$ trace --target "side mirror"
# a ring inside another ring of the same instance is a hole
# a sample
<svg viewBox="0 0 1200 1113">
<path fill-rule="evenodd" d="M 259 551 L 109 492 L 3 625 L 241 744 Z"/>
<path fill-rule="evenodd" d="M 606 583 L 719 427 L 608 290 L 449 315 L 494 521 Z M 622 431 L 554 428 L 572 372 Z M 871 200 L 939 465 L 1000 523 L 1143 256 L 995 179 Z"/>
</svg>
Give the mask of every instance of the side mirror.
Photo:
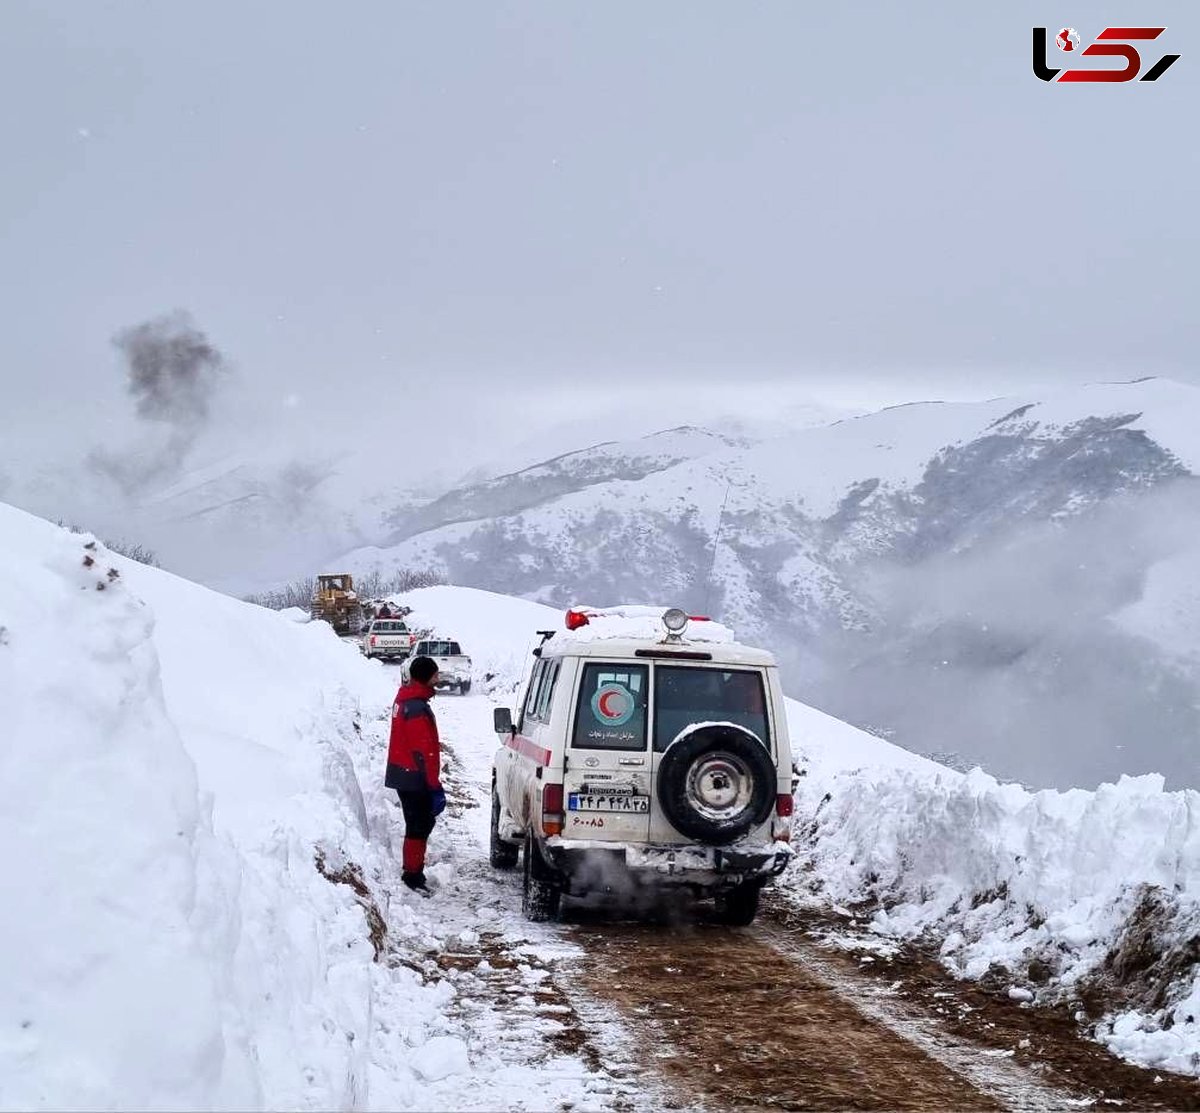
<svg viewBox="0 0 1200 1113">
<path fill-rule="evenodd" d="M 506 707 L 498 707 L 493 710 L 494 725 L 494 729 L 497 734 L 512 734 L 514 731 L 510 708 Z"/>
</svg>

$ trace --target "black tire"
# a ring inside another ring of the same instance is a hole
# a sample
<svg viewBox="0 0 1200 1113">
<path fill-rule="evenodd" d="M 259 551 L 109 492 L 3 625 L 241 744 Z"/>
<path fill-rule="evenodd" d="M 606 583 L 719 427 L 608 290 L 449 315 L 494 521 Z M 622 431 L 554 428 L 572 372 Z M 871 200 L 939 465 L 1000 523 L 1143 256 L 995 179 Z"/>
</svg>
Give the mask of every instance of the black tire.
<svg viewBox="0 0 1200 1113">
<path fill-rule="evenodd" d="M 756 917 L 762 885 L 756 882 L 746 882 L 716 897 L 716 915 L 719 922 L 729 926 L 749 926 Z"/>
<path fill-rule="evenodd" d="M 517 865 L 520 849 L 519 844 L 509 842 L 501 838 L 498 828 L 500 809 L 500 804 L 496 790 L 493 785 L 492 794 L 492 804 L 490 834 L 489 857 L 491 866 L 498 869 L 512 869 Z"/>
<path fill-rule="evenodd" d="M 561 905 L 562 891 L 543 861 L 537 842 L 532 835 L 527 835 L 524 844 L 524 863 L 522 912 L 530 922 L 549 922 L 558 918 Z"/>
<path fill-rule="evenodd" d="M 680 834 L 708 845 L 727 845 L 768 819 L 776 801 L 776 773 L 773 761 L 765 746 L 751 731 L 732 725 L 702 726 L 680 738 L 667 749 L 659 765 L 657 784 L 659 801 L 667 819 Z"/>
<path fill-rule="evenodd" d="M 461 683 L 460 688 L 460 694 L 465 695 L 470 692 L 471 688 L 471 681 L 468 680 Z"/>
</svg>

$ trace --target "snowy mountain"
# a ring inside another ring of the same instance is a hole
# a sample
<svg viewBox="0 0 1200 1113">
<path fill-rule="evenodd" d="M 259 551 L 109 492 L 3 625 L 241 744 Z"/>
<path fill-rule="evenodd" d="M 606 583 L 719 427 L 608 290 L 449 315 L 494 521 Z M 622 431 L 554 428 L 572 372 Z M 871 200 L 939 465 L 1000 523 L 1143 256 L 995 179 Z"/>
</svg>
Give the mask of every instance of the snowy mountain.
<svg viewBox="0 0 1200 1113">
<path fill-rule="evenodd" d="M 456 487 L 435 477 L 455 472 L 458 458 L 405 454 L 403 427 L 385 428 L 378 440 L 369 428 L 358 447 L 300 448 L 279 442 L 244 440 L 237 450 L 201 443 L 184 459 L 167 463 L 150 443 L 112 457 L 33 464 L 30 452 L 13 443 L 10 457 L 0 456 L 0 494 L 27 510 L 147 546 L 172 570 L 237 594 L 311 575 L 334 555 L 364 544 L 385 545 L 448 523 L 476 518 L 499 507 L 512 514 L 563 494 L 611 481 L 630 481 L 722 449 L 751 443 L 749 439 L 685 426 L 631 441 L 598 444 L 497 478 L 487 467 L 472 468 L 473 481 Z"/>
<path fill-rule="evenodd" d="M 1192 740 L 1200 730 L 1200 683 L 1184 646 L 1195 643 L 1200 614 L 1187 604 L 1187 576 L 1167 571 L 1200 547 L 1195 472 L 1200 466 L 1200 390 L 1164 380 L 1089 386 L 1062 394 L 976 403 L 916 403 L 744 446 L 686 430 L 689 442 L 712 450 L 650 457 L 625 444 L 568 456 L 493 482 L 454 491 L 415 512 L 395 516 L 396 543 L 354 550 L 340 561 L 351 568 L 436 567 L 451 581 L 554 603 L 667 599 L 714 614 L 777 649 L 789 665 L 790 691 L 913 746 L 961 755 L 1036 784 L 1084 784 L 1125 772 L 1162 771 L 1174 782 L 1200 784 Z M 1156 614 L 1176 613 L 1172 633 L 1137 610 L 1149 583 Z"/>
<path fill-rule="evenodd" d="M 721 450 L 746 446 L 751 442 L 684 425 L 631 441 L 602 443 L 583 450 L 567 453 L 523 469 L 452 490 L 417 508 L 399 508 L 387 517 L 394 542 L 458 523 L 518 514 L 572 494 L 607 484 L 636 482 L 689 461 L 701 459 Z"/>
</svg>

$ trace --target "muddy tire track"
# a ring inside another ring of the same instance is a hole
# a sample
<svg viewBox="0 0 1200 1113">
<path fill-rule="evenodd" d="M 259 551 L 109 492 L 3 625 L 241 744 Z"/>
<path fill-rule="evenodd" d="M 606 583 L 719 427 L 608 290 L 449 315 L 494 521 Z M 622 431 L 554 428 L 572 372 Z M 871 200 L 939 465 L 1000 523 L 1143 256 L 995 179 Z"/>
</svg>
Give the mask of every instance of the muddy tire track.
<svg viewBox="0 0 1200 1113">
<path fill-rule="evenodd" d="M 767 903 L 764 931 L 786 949 L 796 948 L 810 965 L 854 996 L 874 1000 L 897 1016 L 922 1016 L 924 1028 L 932 1023 L 959 1045 L 976 1045 L 1009 1058 L 1014 1066 L 1034 1070 L 1046 1084 L 1071 1094 L 1076 1105 L 1085 1102 L 1100 1107 L 1170 1110 L 1200 1109 L 1200 1080 L 1162 1070 L 1145 1069 L 1118 1058 L 1090 1037 L 1069 1004 L 1037 1007 L 1010 999 L 1006 992 L 1012 976 L 971 981 L 956 980 L 938 963 L 935 951 L 911 944 L 891 946 L 881 953 L 878 937 L 868 935 L 853 919 L 826 910 L 791 907 L 785 900 Z M 861 935 L 862 948 L 854 950 L 854 935 Z"/>
<path fill-rule="evenodd" d="M 588 952 L 580 973 L 585 988 L 619 1008 L 632 1026 L 646 1033 L 643 1067 L 660 1075 L 686 1098 L 704 1105 L 743 1109 L 833 1110 L 1001 1109 L 1003 1105 L 892 1031 L 870 1019 L 792 957 L 770 946 L 758 933 L 699 923 L 665 928 L 659 925 L 580 925 L 570 933 Z"/>
<path fill-rule="evenodd" d="M 677 1105 L 727 1109 L 862 1110 L 1007 1109 L 1032 1111 L 1094 1107 L 1186 1110 L 1200 1107 L 1200 1082 L 1122 1063 L 1053 1011 L 1028 1008 L 977 986 L 958 983 L 927 957 L 903 952 L 865 956 L 827 943 L 832 924 L 768 904 L 763 919 L 751 929 L 735 930 L 707 921 L 702 911 L 633 923 L 617 921 L 618 912 L 569 911 L 566 933 L 586 954 L 573 971 L 575 987 L 616 1008 L 639 1038 L 641 1068 L 678 1094 Z"/>
</svg>

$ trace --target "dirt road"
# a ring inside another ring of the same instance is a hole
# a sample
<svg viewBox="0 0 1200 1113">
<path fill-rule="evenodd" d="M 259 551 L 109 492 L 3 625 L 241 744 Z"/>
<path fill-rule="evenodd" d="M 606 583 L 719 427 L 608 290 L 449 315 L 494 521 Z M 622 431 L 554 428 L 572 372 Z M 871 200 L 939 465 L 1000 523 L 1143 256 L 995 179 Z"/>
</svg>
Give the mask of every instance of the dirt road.
<svg viewBox="0 0 1200 1113">
<path fill-rule="evenodd" d="M 647 1068 L 661 1072 L 687 1102 L 743 1108 L 810 1109 L 998 1109 L 1003 1107 L 964 1079 L 867 1017 L 801 964 L 765 943 L 759 935 L 698 926 L 686 929 L 632 926 L 583 929 L 578 935 L 588 950 L 585 985 L 619 1007 L 633 1025 L 646 1031 Z"/>
<path fill-rule="evenodd" d="M 1200 1107 L 1200 1087 L 1193 1080 L 1141 1070 L 1119 1061 L 1079 1035 L 1070 1019 L 955 984 L 934 966 L 905 955 L 868 960 L 820 945 L 818 925 L 797 923 L 785 910 L 768 910 L 759 926 L 738 932 L 706 921 L 703 912 L 675 922 L 622 922 L 610 913 L 568 912 L 568 935 L 583 947 L 582 985 L 619 1011 L 636 1033 L 643 1071 L 662 1080 L 681 1106 L 740 1109 L 1003 1109 L 1038 1110 L 1081 1108 L 1192 1109 Z"/>
</svg>

